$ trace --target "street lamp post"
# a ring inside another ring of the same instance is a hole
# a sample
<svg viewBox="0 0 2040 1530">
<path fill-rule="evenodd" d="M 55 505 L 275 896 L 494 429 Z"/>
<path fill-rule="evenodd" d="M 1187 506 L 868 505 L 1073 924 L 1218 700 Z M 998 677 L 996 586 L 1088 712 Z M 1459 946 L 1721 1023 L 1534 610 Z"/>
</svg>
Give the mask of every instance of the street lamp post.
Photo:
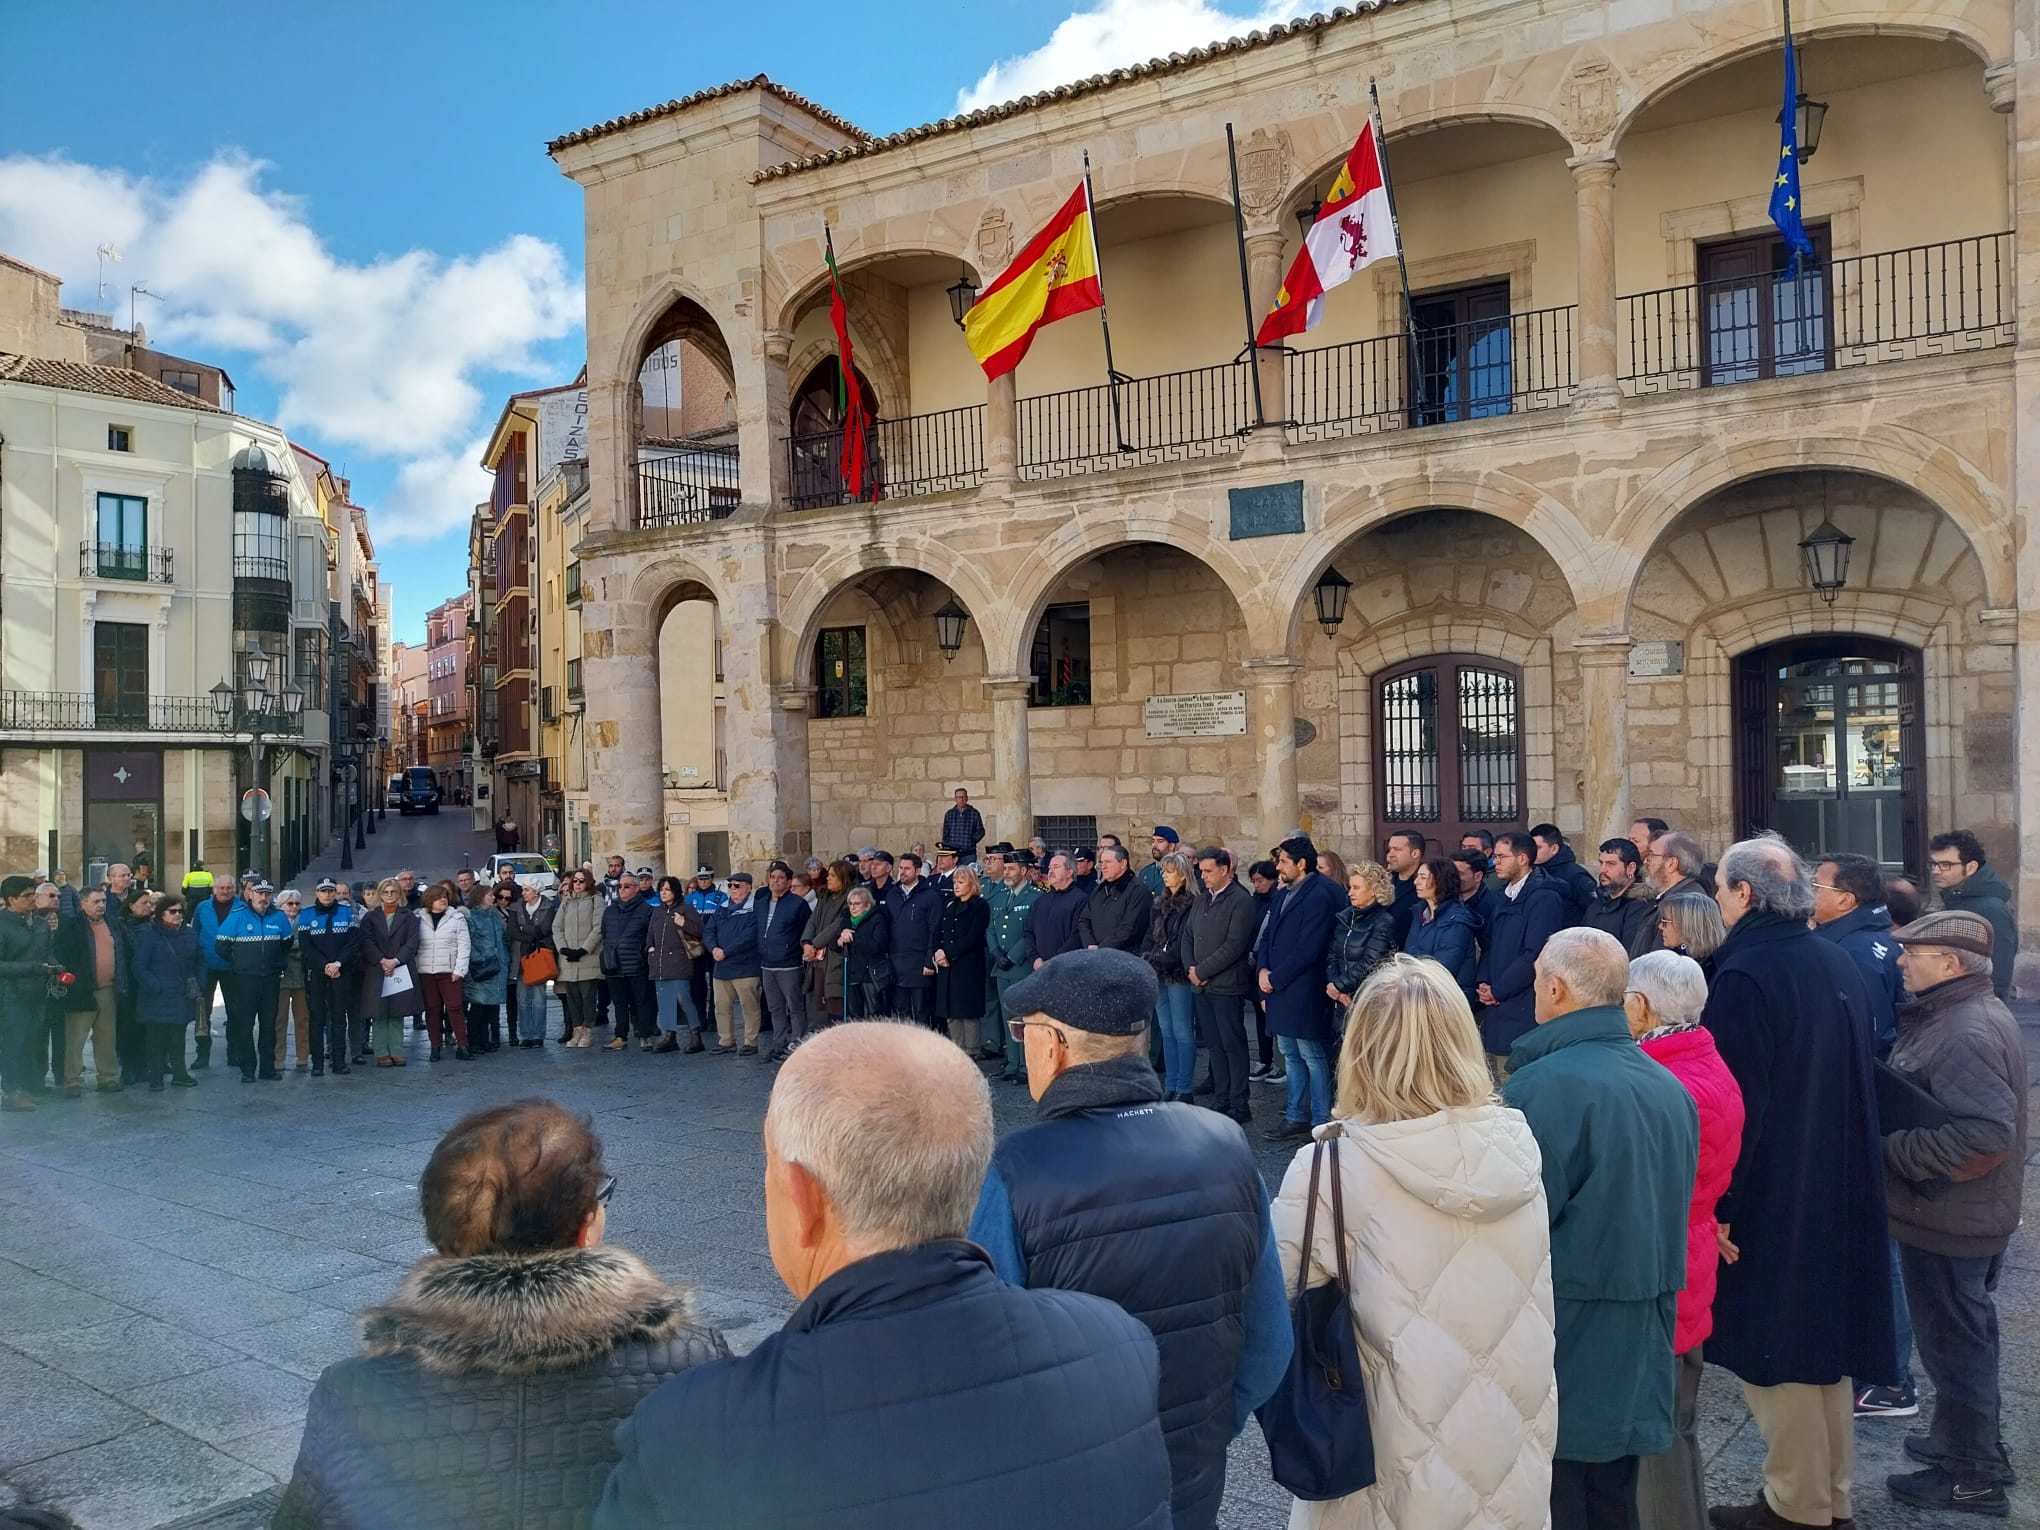
<svg viewBox="0 0 2040 1530">
<path fill-rule="evenodd" d="M 272 738 L 296 730 L 305 700 L 304 691 L 293 682 L 273 691 L 269 684 L 272 660 L 258 649 L 247 656 L 247 681 L 237 695 L 235 688 L 223 678 L 210 692 L 218 722 L 223 732 L 233 732 L 237 721 L 246 720 L 249 733 L 249 776 L 251 789 L 263 790 L 267 748 Z M 262 876 L 269 876 L 267 813 L 258 812 L 250 821 L 250 859 Z M 242 716 L 236 718 L 237 700 Z"/>
<path fill-rule="evenodd" d="M 340 869 L 351 871 L 354 867 L 353 853 L 355 765 L 356 747 L 351 740 L 343 740 L 336 747 L 342 781 L 343 798 Z"/>
<path fill-rule="evenodd" d="M 385 733 L 379 737 L 380 754 L 386 773 L 388 769 L 390 739 Z M 376 793 L 378 804 L 377 817 L 386 822 L 387 804 L 387 790 Z"/>
</svg>

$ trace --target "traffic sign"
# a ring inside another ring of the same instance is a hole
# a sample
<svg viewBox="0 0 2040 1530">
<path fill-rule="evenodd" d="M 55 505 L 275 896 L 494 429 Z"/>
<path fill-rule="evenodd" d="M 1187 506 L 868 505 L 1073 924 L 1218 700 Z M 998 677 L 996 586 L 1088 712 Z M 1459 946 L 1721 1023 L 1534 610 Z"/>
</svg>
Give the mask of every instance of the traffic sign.
<svg viewBox="0 0 2040 1530">
<path fill-rule="evenodd" d="M 270 794 L 259 788 L 251 788 L 242 794 L 240 806 L 241 816 L 250 824 L 268 821 L 272 815 L 273 808 Z"/>
</svg>

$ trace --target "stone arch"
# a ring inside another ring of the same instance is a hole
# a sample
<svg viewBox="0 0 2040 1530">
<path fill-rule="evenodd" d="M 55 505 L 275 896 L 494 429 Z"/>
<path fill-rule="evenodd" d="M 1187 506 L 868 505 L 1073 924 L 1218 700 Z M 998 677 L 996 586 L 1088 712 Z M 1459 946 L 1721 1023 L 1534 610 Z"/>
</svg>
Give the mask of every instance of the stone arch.
<svg viewBox="0 0 2040 1530">
<path fill-rule="evenodd" d="M 667 339 L 679 338 L 691 341 L 718 367 L 727 382 L 734 386 L 734 363 L 728 336 L 741 330 L 733 315 L 718 309 L 715 301 L 673 273 L 662 276 L 637 304 L 614 353 L 610 377 L 625 384 L 634 381 L 643 358 Z"/>
<path fill-rule="evenodd" d="M 777 673 L 789 676 L 800 688 L 812 684 L 812 650 L 822 614 L 837 592 L 863 574 L 906 569 L 924 574 L 949 588 L 970 615 L 990 665 L 1010 647 L 1010 639 L 999 623 L 1002 605 L 973 563 L 940 542 L 919 538 L 842 547 L 825 556 L 801 575 L 782 604 L 779 631 L 782 648 Z"/>
<path fill-rule="evenodd" d="M 853 255 L 837 254 L 838 273 L 845 281 L 892 261 L 907 259 L 930 259 L 955 263 L 959 274 L 968 271 L 974 281 L 982 282 L 983 277 L 972 260 L 960 251 L 934 247 L 932 242 L 910 242 L 862 250 Z M 817 252 L 818 271 L 790 291 L 779 307 L 776 328 L 791 335 L 810 308 L 829 291 L 829 273 L 821 255 Z"/>
<path fill-rule="evenodd" d="M 1246 626 L 1249 652 L 1258 658 L 1278 654 L 1279 627 L 1265 594 L 1265 581 L 1212 536 L 1209 522 L 1136 511 L 1115 522 L 1071 520 L 1038 547 L 1016 582 L 1007 588 L 1003 605 L 1014 621 L 997 653 L 1012 664 L 1004 673 L 1028 674 L 1028 647 L 1055 588 L 1088 559 L 1121 546 L 1157 544 L 1173 548 L 1201 562 L 1216 575 L 1232 597 Z"/>
<path fill-rule="evenodd" d="M 1556 139 L 1553 147 L 1570 156 L 1575 150 L 1568 129 L 1556 113 L 1542 107 L 1512 102 L 1492 102 L 1471 108 L 1459 102 L 1436 101 L 1411 90 L 1402 100 L 1384 104 L 1385 122 L 1395 123 L 1387 135 L 1392 153 L 1395 142 L 1463 126 L 1479 124 L 1506 124 L 1547 131 Z M 1320 194 L 1344 162 L 1359 128 L 1351 123 L 1353 131 L 1336 144 L 1328 141 L 1308 149 L 1298 145 L 1299 170 L 1267 224 L 1286 233 L 1293 228 L 1296 213 L 1310 195 Z"/>
<path fill-rule="evenodd" d="M 1322 522 L 1292 557 L 1269 597 L 1282 624 L 1280 647 L 1268 651 L 1293 654 L 1311 607 L 1311 590 L 1342 549 L 1370 531 L 1400 516 L 1425 509 L 1444 508 L 1469 510 L 1495 518 L 1523 532 L 1554 561 L 1567 581 L 1576 609 L 1584 609 L 1586 595 L 1592 591 L 1591 571 L 1607 558 L 1606 552 L 1567 506 L 1534 485 L 1506 473 L 1425 472 L 1380 486 L 1358 486 L 1325 506 Z"/>
<path fill-rule="evenodd" d="M 703 566 L 685 557 L 662 554 L 647 561 L 624 577 L 624 598 L 629 604 L 661 621 L 674 605 L 689 599 L 709 598 L 724 612 L 733 616 L 738 608 L 719 580 Z"/>
<path fill-rule="evenodd" d="M 1864 35 L 1937 41 L 1952 40 L 1970 49 L 1985 66 L 2013 57 L 2009 7 L 1973 7 L 1956 0 L 1910 0 L 1901 8 L 1869 4 L 1824 11 L 1795 31 L 1795 41 Z M 1694 52 L 1668 50 L 1659 56 L 1661 67 L 1633 77 L 1623 93 L 1626 103 L 1607 141 L 1617 147 L 1635 122 L 1661 100 L 1699 78 L 1744 59 L 1782 48 L 1776 10 L 1760 3 L 1735 9 L 1709 14 L 1704 46 Z M 2003 25 L 1993 25 L 1986 18 L 2002 18 Z"/>
<path fill-rule="evenodd" d="M 1686 511 L 1720 490 L 1776 472 L 1829 470 L 1858 473 L 1912 490 L 1937 507 L 1963 533 L 1983 572 L 1988 604 L 2005 608 L 2015 603 L 2012 514 L 2003 494 L 1982 469 L 1950 447 L 1916 431 L 1888 425 L 1869 438 L 1808 437 L 1747 442 L 1724 451 L 1715 445 L 1699 447 L 1660 471 L 1628 497 L 1617 514 L 1592 566 L 1598 577 L 1589 588 L 1597 611 L 1605 606 L 1620 629 L 1628 626 L 1638 579 L 1648 561 Z"/>
</svg>

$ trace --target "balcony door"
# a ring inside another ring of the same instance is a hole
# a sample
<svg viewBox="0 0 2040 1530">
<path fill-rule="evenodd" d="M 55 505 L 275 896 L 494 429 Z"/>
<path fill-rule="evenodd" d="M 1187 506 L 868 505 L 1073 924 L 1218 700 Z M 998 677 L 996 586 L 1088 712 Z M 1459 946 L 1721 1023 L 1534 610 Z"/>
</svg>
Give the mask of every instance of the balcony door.
<svg viewBox="0 0 2040 1530">
<path fill-rule="evenodd" d="M 1375 771 L 1379 833 L 1417 831 L 1446 851 L 1456 848 L 1466 829 L 1520 827 L 1525 822 L 1521 671 L 1516 666 L 1478 655 L 1444 654 L 1419 659 L 1385 671 L 1376 680 Z"/>
<path fill-rule="evenodd" d="M 142 497 L 100 492 L 97 497 L 96 564 L 99 577 L 143 580 L 147 574 L 147 500 Z"/>
<path fill-rule="evenodd" d="M 842 460 L 844 405 L 840 359 L 828 356 L 809 373 L 795 396 L 791 413 L 790 467 L 792 504 L 802 508 L 841 503 L 845 497 Z M 879 412 L 878 396 L 860 368 L 856 371 L 868 420 L 875 422 Z M 866 489 L 867 496 L 881 471 L 874 431 L 867 444 Z"/>
<path fill-rule="evenodd" d="M 1769 234 L 1704 244 L 1699 251 L 1700 294 L 1699 317 L 1702 328 L 1703 386 L 1820 372 L 1830 368 L 1833 346 L 1828 284 L 1828 229 L 1817 227 L 1807 229 L 1814 246 L 1814 260 L 1803 263 L 1798 277 L 1788 275 L 1791 251 L 1782 239 Z"/>
<path fill-rule="evenodd" d="M 1415 328 L 1410 385 L 1410 424 L 1427 425 L 1510 413 L 1513 384 L 1513 366 L 1509 287 L 1502 281 L 1419 296 L 1411 304 Z"/>
<path fill-rule="evenodd" d="M 95 719 L 99 727 L 146 728 L 148 724 L 148 624 L 98 621 L 93 624 Z"/>
</svg>

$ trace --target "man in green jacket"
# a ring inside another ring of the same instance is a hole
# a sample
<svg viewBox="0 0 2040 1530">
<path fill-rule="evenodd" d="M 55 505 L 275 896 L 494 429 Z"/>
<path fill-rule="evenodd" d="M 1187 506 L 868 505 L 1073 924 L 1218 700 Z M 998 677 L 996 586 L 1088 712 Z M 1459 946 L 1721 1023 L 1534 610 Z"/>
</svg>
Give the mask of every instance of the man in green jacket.
<svg viewBox="0 0 2040 1530">
<path fill-rule="evenodd" d="M 1943 909 L 1976 914 L 1987 920 L 1993 933 L 1992 987 L 1999 1001 L 2011 1001 L 2018 942 L 2016 925 L 2009 907 L 2010 890 L 2002 878 L 1986 864 L 1986 852 L 1976 836 L 1965 829 L 1936 835 L 1929 844 L 1929 871 Z"/>
<path fill-rule="evenodd" d="M 997 1002 L 986 1018 L 999 1026 L 999 1037 L 1005 1048 L 1004 1080 L 1011 1085 L 1027 1083 L 1024 1050 L 1006 1031 L 1007 1014 L 1005 1001 L 1008 990 L 1027 976 L 1033 968 L 1026 958 L 1026 935 L 1029 916 L 1042 893 L 1029 878 L 1034 855 L 1025 849 L 1015 851 L 1006 861 L 1006 884 L 1000 897 L 989 900 L 991 917 L 987 936 L 990 972 Z"/>
<path fill-rule="evenodd" d="M 1538 1142 L 1552 1231 L 1552 1272 L 1557 1334 L 1558 1434 L 1551 1489 L 1553 1530 L 1614 1530 L 1634 1524 L 1638 1458 L 1663 1452 L 1672 1444 L 1675 1376 L 1673 1339 L 1678 1293 L 1686 1283 L 1687 1213 L 1697 1170 L 1699 1131 L 1696 1105 L 1675 1076 L 1634 1045 L 1623 1011 L 1629 960 L 1621 944 L 1603 931 L 1571 927 L 1548 938 L 1534 966 L 1535 1029 L 1517 1040 L 1510 1055 L 1503 1101 L 1523 1112 Z"/>
</svg>

